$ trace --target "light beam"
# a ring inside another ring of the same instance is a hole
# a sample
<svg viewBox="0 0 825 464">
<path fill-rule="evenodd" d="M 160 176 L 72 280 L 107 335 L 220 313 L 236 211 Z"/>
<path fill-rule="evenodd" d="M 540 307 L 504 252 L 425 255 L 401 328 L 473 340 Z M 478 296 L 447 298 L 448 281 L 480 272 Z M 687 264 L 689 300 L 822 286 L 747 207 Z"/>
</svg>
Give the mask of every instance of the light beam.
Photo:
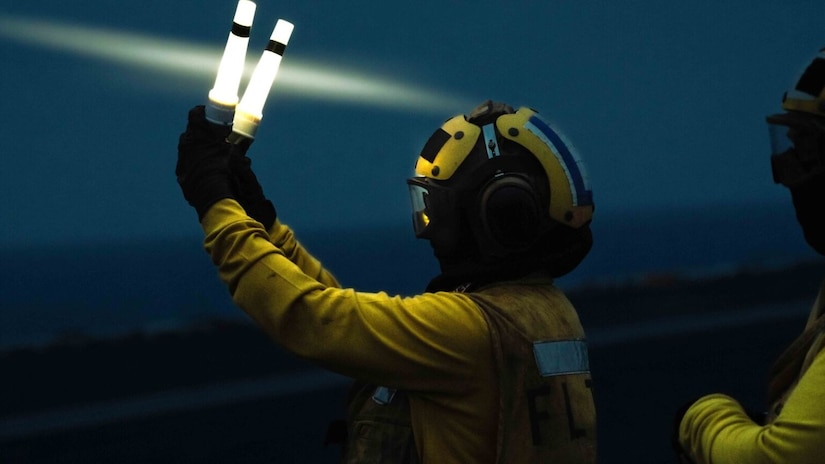
<svg viewBox="0 0 825 464">
<path fill-rule="evenodd" d="M 89 27 L 23 17 L 0 15 L 0 38 L 28 45 L 66 52 L 85 57 L 162 74 L 168 78 L 196 78 L 205 80 L 214 78 L 216 65 L 221 57 L 219 47 L 108 29 Z M 289 96 L 343 103 L 441 114 L 465 110 L 476 102 L 456 97 L 454 93 L 416 86 L 394 79 L 291 57 L 278 73 L 279 88 Z M 251 75 L 254 64 L 247 63 L 244 76 Z"/>
</svg>

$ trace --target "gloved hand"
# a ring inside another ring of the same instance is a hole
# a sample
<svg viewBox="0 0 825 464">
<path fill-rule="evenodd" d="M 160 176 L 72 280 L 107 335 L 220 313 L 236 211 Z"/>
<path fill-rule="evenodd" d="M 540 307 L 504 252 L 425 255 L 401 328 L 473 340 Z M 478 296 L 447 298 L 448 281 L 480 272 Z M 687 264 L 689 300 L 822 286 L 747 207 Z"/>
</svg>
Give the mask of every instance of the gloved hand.
<svg viewBox="0 0 825 464">
<path fill-rule="evenodd" d="M 189 110 L 187 129 L 180 135 L 178 147 L 178 158 L 175 173 L 185 199 L 196 211 L 200 221 L 213 204 L 224 198 L 234 198 L 231 176 L 229 165 L 230 145 L 226 140 L 232 128 L 211 123 L 205 119 L 205 108 L 202 104 Z"/>
<path fill-rule="evenodd" d="M 675 413 L 671 437 L 671 445 L 677 456 L 678 462 L 681 464 L 693 464 L 693 462 L 681 445 L 679 438 L 680 434 L 679 431 L 681 423 L 687 411 L 699 398 L 695 398 L 683 404 Z"/>
<path fill-rule="evenodd" d="M 230 153 L 230 167 L 233 177 L 236 198 L 249 216 L 260 222 L 268 231 L 274 223 L 277 216 L 273 203 L 265 197 L 262 187 L 251 168 L 252 160 L 245 155 L 252 143 L 252 139 L 246 139 L 237 144 L 233 144 Z"/>
</svg>

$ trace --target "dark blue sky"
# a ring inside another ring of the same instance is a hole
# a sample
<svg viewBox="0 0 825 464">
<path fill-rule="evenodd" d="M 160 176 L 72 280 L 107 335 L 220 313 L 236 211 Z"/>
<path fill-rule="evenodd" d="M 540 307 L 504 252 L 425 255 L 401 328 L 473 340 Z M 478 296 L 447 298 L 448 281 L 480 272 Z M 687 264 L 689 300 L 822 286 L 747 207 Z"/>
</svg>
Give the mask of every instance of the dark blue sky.
<svg viewBox="0 0 825 464">
<path fill-rule="evenodd" d="M 299 230 L 409 222 L 406 183 L 420 146 L 443 120 L 487 98 L 534 107 L 557 124 L 578 147 L 589 169 L 599 214 L 640 213 L 652 208 L 713 207 L 720 204 L 786 202 L 786 192 L 771 182 L 764 115 L 778 110 L 782 93 L 825 41 L 823 1 L 513 2 L 472 1 L 381 2 L 293 1 L 259 2 L 248 61 L 255 61 L 277 17 L 294 22 L 295 29 L 250 156 L 283 220 Z M 36 243 L 171 237 L 199 234 L 195 214 L 183 200 L 174 179 L 177 137 L 184 127 L 188 108 L 206 100 L 236 1 L 98 1 L 85 3 L 45 1 L 14 2 L 0 7 L 0 85 L 4 98 L 0 136 L 3 146 L 0 248 Z M 193 69 L 184 61 L 158 66 L 159 50 L 183 44 L 196 57 L 203 51 L 214 53 L 214 62 Z M 340 87 L 351 74 L 367 84 L 363 94 L 348 94 Z M 149 51 L 143 62 L 118 60 L 136 50 Z M 81 43 L 91 28 L 105 28 L 109 34 Z M 70 49 L 70 37 L 81 40 L 80 48 Z M 380 88 L 374 81 L 389 81 L 395 88 Z M 77 26 L 70 34 L 58 27 Z M 41 37 L 21 37 L 25 30 Z"/>
</svg>

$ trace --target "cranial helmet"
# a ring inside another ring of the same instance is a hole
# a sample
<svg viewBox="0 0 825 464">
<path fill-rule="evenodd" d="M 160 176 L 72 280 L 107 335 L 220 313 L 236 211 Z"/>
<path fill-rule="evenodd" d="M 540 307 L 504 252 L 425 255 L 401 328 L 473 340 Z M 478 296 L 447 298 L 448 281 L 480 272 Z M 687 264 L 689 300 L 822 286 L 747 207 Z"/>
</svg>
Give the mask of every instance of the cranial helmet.
<svg viewBox="0 0 825 464">
<path fill-rule="evenodd" d="M 793 87 L 786 92 L 783 98 L 782 107 L 788 111 L 798 111 L 812 114 L 821 117 L 825 117 L 825 48 L 823 48 L 814 58 L 801 75 Z"/>
<path fill-rule="evenodd" d="M 486 101 L 466 116 L 458 115 L 446 121 L 426 142 L 415 164 L 416 177 L 408 179 L 413 211 L 413 225 L 417 237 L 429 239 L 439 258 L 476 258 L 488 263 L 522 259 L 537 254 L 559 254 L 571 247 L 580 249 L 580 255 L 569 268 L 575 267 L 589 250 L 591 238 L 589 228 L 594 209 L 593 197 L 585 167 L 573 146 L 534 110 L 524 107 L 516 111 L 508 105 Z M 587 244 L 576 243 L 581 237 Z"/>
</svg>

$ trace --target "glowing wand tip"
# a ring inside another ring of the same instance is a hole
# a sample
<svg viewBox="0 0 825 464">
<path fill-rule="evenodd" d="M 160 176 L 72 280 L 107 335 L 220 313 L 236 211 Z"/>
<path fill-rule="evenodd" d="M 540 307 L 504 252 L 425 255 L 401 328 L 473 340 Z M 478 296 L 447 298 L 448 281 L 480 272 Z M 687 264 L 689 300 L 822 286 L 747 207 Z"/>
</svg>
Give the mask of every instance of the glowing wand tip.
<svg viewBox="0 0 825 464">
<path fill-rule="evenodd" d="M 238 101 L 238 90 L 242 76 L 244 63 L 253 19 L 257 4 L 249 0 L 240 0 L 237 6 L 231 30 L 219 66 L 214 85 L 208 95 L 209 103 L 206 107 L 206 118 L 215 123 L 226 125 L 231 124 Z"/>
<path fill-rule="evenodd" d="M 272 34 L 270 40 L 280 43 L 286 46 L 288 43 L 294 28 L 293 24 L 285 20 L 279 19 L 276 24 Z"/>
<path fill-rule="evenodd" d="M 259 123 L 263 116 L 263 108 L 279 69 L 283 54 L 293 31 L 295 25 L 279 18 L 274 28 L 267 46 L 253 72 L 248 85 L 234 115 L 233 132 L 229 137 L 230 141 L 237 142 L 244 138 L 254 139 Z"/>
</svg>

